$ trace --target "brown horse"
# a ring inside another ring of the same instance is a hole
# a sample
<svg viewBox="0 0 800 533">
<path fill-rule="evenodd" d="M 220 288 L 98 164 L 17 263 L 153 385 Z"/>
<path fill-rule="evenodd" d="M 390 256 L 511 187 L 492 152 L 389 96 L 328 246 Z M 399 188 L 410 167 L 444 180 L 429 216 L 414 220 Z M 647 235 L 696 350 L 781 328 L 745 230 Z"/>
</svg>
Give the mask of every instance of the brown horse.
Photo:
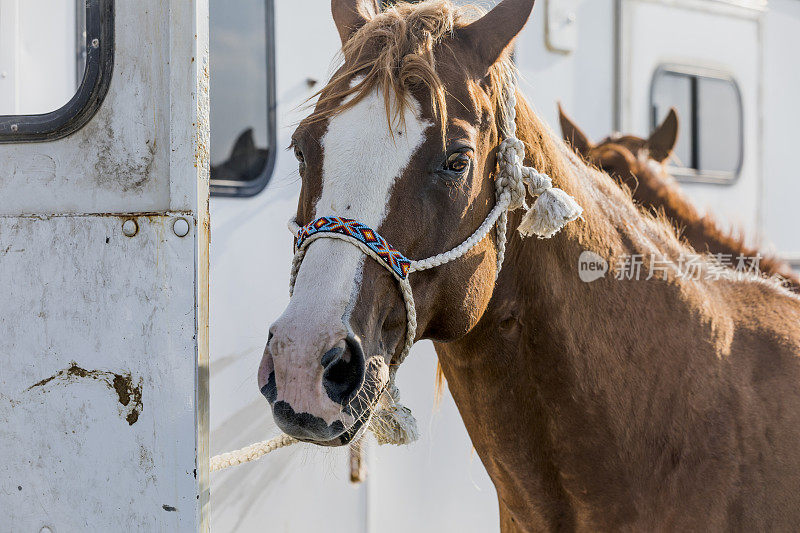
<svg viewBox="0 0 800 533">
<path fill-rule="evenodd" d="M 520 210 L 511 212 L 504 268 L 497 274 L 498 236 L 493 232 L 458 260 L 410 275 L 416 301 L 417 337 L 433 339 L 452 392 L 474 445 L 496 487 L 503 531 L 574 530 L 792 530 L 800 523 L 800 299 L 775 284 L 753 277 L 684 277 L 668 269 L 646 281 L 607 275 L 589 283 L 579 278 L 579 256 L 588 251 L 614 266 L 631 254 L 658 254 L 674 263 L 691 251 L 664 220 L 645 215 L 608 175 L 588 167 L 542 124 L 518 93 L 516 111 L 517 135 L 526 145 L 526 164 L 546 173 L 584 208 L 584 215 L 550 239 L 523 238 L 515 229 L 523 218 Z M 301 225 L 328 215 L 357 219 L 375 229 L 407 257 L 424 258 L 453 248 L 470 236 L 495 206 L 496 151 L 500 141 L 510 46 L 532 11 L 534 0 L 505 0 L 479 20 L 447 0 L 401 3 L 379 15 L 371 1 L 332 0 L 333 14 L 343 42 L 343 65 L 322 91 L 314 112 L 300 124 L 292 138 L 303 181 L 296 218 Z M 259 384 L 280 427 L 292 436 L 321 445 L 343 445 L 360 436 L 387 378 L 387 367 L 397 363 L 405 342 L 406 314 L 397 282 L 389 271 L 349 242 L 325 237 L 308 245 L 288 308 L 273 325 L 259 372 Z M 715 265 L 703 262 L 702 273 L 711 273 Z"/>
<path fill-rule="evenodd" d="M 745 245 L 743 239 L 721 229 L 711 214 L 700 215 L 692 203 L 682 192 L 672 176 L 668 174 L 664 164 L 672 154 L 677 140 L 679 123 L 676 109 L 671 109 L 663 123 L 646 139 L 631 135 L 612 135 L 595 144 L 588 137 L 563 110 L 559 104 L 559 117 L 563 137 L 579 155 L 606 172 L 630 189 L 634 199 L 646 209 L 661 213 L 677 227 L 691 246 L 699 252 L 724 255 L 735 265 L 737 257 L 742 257 L 745 264 L 753 264 L 752 258 L 759 257 L 758 269 L 766 275 L 779 277 L 787 288 L 795 292 L 800 292 L 800 280 L 787 264 Z"/>
</svg>

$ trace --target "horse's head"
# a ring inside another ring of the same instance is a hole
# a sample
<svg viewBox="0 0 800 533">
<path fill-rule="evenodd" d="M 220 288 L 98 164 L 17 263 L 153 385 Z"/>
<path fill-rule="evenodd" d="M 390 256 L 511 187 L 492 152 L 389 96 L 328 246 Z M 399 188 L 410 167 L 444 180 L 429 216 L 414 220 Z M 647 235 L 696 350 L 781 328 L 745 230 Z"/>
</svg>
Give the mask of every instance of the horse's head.
<svg viewBox="0 0 800 533">
<path fill-rule="evenodd" d="M 634 189 L 636 188 L 636 178 L 650 162 L 663 163 L 672 155 L 676 144 L 679 127 L 677 112 L 672 107 L 664 120 L 647 139 L 631 135 L 611 135 L 595 145 L 587 136 L 566 114 L 559 104 L 559 117 L 563 138 L 585 159 Z"/>
<path fill-rule="evenodd" d="M 482 18 L 475 10 L 455 6 L 448 0 L 430 0 L 418 4 L 400 3 L 381 14 L 372 0 L 332 0 L 332 13 L 342 39 L 344 63 L 321 92 L 314 112 L 297 127 L 292 143 L 303 181 L 296 220 L 300 227 L 323 216 L 353 219 L 376 231 L 408 258 L 421 259 L 452 249 L 471 235 L 496 204 L 493 178 L 504 80 L 511 66 L 507 49 L 530 15 L 534 0 L 505 0 Z M 406 341 L 406 310 L 397 281 L 390 271 L 352 243 L 324 237 L 308 245 L 296 275 L 293 295 L 286 310 L 273 325 L 259 371 L 259 386 L 271 404 L 277 424 L 286 434 L 322 445 L 344 445 L 360 434 L 389 379 L 389 369 L 398 363 Z M 476 324 L 491 298 L 497 266 L 496 243 L 492 235 L 456 261 L 411 275 L 417 319 L 416 337 L 446 341 L 461 337 Z"/>
</svg>

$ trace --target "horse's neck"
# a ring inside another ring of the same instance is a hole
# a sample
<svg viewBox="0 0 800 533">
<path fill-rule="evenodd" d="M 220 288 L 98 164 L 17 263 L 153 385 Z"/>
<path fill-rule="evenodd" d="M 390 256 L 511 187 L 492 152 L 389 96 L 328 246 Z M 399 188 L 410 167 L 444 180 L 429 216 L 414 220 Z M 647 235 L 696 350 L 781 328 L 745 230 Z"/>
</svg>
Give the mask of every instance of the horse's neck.
<svg viewBox="0 0 800 533">
<path fill-rule="evenodd" d="M 674 258 L 685 250 L 661 222 L 641 215 L 630 199 L 606 176 L 593 173 L 547 135 L 529 134 L 525 139 L 535 165 L 553 176 L 555 184 L 574 196 L 585 209 L 583 220 L 572 223 L 550 240 L 521 239 L 514 229 L 520 219 L 518 212 L 511 217 L 507 257 L 490 304 L 477 326 L 466 337 L 449 344 L 437 346 L 443 370 L 474 444 L 498 488 L 498 494 L 512 513 L 531 513 L 530 499 L 536 499 L 539 514 L 524 517 L 546 525 L 554 519 L 567 526 L 575 508 L 576 490 L 589 497 L 614 498 L 624 483 L 612 488 L 602 486 L 628 468 L 618 451 L 636 417 L 636 402 L 646 401 L 653 376 L 648 372 L 672 371 L 682 355 L 663 365 L 655 359 L 664 355 L 663 337 L 673 328 L 687 338 L 707 334 L 708 324 L 682 322 L 674 317 L 691 315 L 681 288 L 675 284 L 637 282 L 617 283 L 606 279 L 587 284 L 579 278 L 578 259 L 583 250 L 591 250 L 614 264 L 624 253 L 656 252 Z M 658 327 L 663 335 L 648 335 L 647 328 Z M 641 374 L 634 387 L 629 386 L 630 375 Z M 656 327 L 652 317 L 663 317 Z"/>
</svg>

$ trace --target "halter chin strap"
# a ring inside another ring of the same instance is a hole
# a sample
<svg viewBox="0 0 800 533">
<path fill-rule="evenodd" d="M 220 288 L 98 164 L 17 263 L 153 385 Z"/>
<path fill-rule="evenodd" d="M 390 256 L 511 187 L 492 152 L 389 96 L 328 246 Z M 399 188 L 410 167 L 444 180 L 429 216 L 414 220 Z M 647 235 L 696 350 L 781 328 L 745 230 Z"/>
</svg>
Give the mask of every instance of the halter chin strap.
<svg viewBox="0 0 800 533">
<path fill-rule="evenodd" d="M 524 167 L 525 149 L 523 142 L 516 137 L 516 85 L 512 83 L 508 86 L 501 134 L 505 137 L 498 149 L 498 173 L 496 177 L 496 204 L 476 231 L 462 243 L 449 251 L 421 260 L 410 260 L 393 247 L 373 229 L 354 219 L 323 216 L 300 228 L 294 219 L 289 221 L 289 229 L 295 235 L 294 254 L 290 278 L 290 296 L 293 291 L 297 275 L 308 246 L 318 238 L 335 238 L 351 243 L 390 271 L 398 282 L 407 312 L 405 343 L 396 363 L 390 367 L 389 395 L 391 402 L 374 414 L 383 424 L 391 426 L 391 431 L 373 429 L 382 424 L 370 424 L 381 443 L 403 444 L 417 439 L 416 423 L 408 409 L 398 404 L 399 394 L 394 384 L 396 370 L 408 354 L 415 341 L 417 331 L 417 317 L 412 290 L 408 277 L 411 273 L 433 268 L 457 260 L 482 241 L 496 225 L 497 255 L 497 275 L 499 275 L 504 259 L 507 236 L 508 211 L 524 208 L 526 212 L 518 228 L 523 237 L 533 235 L 543 238 L 553 237 L 567 223 L 580 217 L 583 211 L 572 197 L 560 189 L 554 188 L 550 177 L 531 167 Z M 526 205 L 526 192 L 537 198 L 531 208 Z"/>
</svg>

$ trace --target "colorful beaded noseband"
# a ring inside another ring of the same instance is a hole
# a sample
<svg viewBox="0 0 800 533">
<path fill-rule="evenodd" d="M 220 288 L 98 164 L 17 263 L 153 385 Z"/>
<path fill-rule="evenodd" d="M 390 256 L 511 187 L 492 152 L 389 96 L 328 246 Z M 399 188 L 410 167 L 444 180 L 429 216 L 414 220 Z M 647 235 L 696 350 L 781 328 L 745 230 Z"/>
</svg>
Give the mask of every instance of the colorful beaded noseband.
<svg viewBox="0 0 800 533">
<path fill-rule="evenodd" d="M 496 224 L 497 276 L 501 269 L 505 253 L 508 212 L 522 207 L 526 212 L 517 230 L 524 236 L 536 235 L 541 238 L 550 238 L 569 222 L 580 217 L 583 211 L 573 198 L 560 189 L 553 187 L 550 177 L 531 167 L 524 167 L 525 149 L 523 142 L 516 137 L 516 85 L 513 79 L 508 84 L 500 131 L 503 138 L 497 153 L 498 172 L 495 179 L 496 204 L 479 228 L 465 241 L 451 250 L 423 260 L 410 260 L 392 246 L 373 229 L 356 220 L 331 216 L 319 218 L 300 228 L 293 218 L 289 223 L 289 228 L 295 236 L 293 261 L 290 278 L 290 296 L 293 290 L 299 269 L 308 246 L 317 238 L 336 238 L 353 244 L 388 269 L 397 280 L 404 300 L 407 313 L 407 328 L 405 344 L 397 362 L 390 367 L 389 393 L 395 401 L 398 395 L 394 382 L 394 373 L 411 349 L 416 337 L 417 319 L 413 295 L 408 277 L 413 272 L 433 268 L 460 258 L 485 238 Z M 408 430 L 414 423 L 409 410 L 398 405 L 386 417 L 394 420 L 399 433 L 387 442 L 404 443 L 414 439 L 416 428 Z M 527 193 L 536 198 L 531 208 L 526 203 Z"/>
<path fill-rule="evenodd" d="M 353 219 L 337 217 L 321 217 L 301 228 L 295 239 L 295 250 L 302 248 L 305 241 L 313 235 L 324 232 L 331 233 L 336 233 L 356 239 L 368 247 L 380 258 L 399 279 L 405 279 L 409 272 L 411 261 L 393 247 L 382 237 L 376 232 L 367 226 Z"/>
</svg>

